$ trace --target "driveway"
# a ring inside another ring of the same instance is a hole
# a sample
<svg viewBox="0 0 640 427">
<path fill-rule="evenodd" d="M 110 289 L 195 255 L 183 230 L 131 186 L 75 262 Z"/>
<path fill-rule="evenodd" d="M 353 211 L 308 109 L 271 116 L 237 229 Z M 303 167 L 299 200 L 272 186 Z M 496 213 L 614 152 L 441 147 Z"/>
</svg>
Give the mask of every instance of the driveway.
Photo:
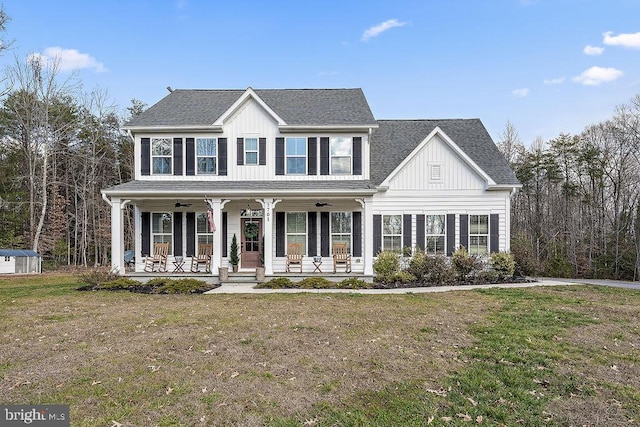
<svg viewBox="0 0 640 427">
<path fill-rule="evenodd" d="M 597 279 L 574 279 L 552 278 L 544 278 L 543 281 L 552 281 L 568 283 L 581 283 L 604 286 L 623 288 L 640 290 L 640 282 L 622 281 L 615 280 Z"/>
</svg>

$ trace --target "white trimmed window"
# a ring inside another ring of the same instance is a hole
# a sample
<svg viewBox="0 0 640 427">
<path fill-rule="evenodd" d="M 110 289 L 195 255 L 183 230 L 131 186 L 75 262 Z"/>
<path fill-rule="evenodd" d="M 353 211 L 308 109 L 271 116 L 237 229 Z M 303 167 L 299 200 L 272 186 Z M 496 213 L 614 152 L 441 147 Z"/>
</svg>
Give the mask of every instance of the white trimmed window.
<svg viewBox="0 0 640 427">
<path fill-rule="evenodd" d="M 330 173 L 333 175 L 351 175 L 352 155 L 352 142 L 350 138 L 342 137 L 330 137 Z"/>
<path fill-rule="evenodd" d="M 217 174 L 217 138 L 196 138 L 196 154 L 197 174 Z"/>
<path fill-rule="evenodd" d="M 172 174 L 172 149 L 173 147 L 171 138 L 151 138 L 151 145 L 152 174 Z"/>
<path fill-rule="evenodd" d="M 306 253 L 306 244 L 307 238 L 306 234 L 307 230 L 307 212 L 288 212 L 286 215 L 286 228 L 287 244 L 296 243 L 302 245 L 302 254 Z"/>
<path fill-rule="evenodd" d="M 383 215 L 382 220 L 382 241 L 383 249 L 400 253 L 402 250 L 402 215 Z"/>
<path fill-rule="evenodd" d="M 425 218 L 426 233 L 425 246 L 425 252 L 431 254 L 445 254 L 446 228 L 446 215 L 426 215 Z"/>
<path fill-rule="evenodd" d="M 288 137 L 285 142 L 285 152 L 286 174 L 306 174 L 306 168 L 307 142 L 306 138 L 300 137 Z"/>
<path fill-rule="evenodd" d="M 169 253 L 172 253 L 172 234 L 173 228 L 172 213 L 152 213 L 152 226 L 151 231 L 153 244 L 158 243 L 169 243 Z"/>
<path fill-rule="evenodd" d="M 257 165 L 259 157 L 258 144 L 258 138 L 244 138 L 244 154 L 245 158 L 244 165 Z"/>
<path fill-rule="evenodd" d="M 352 212 L 331 212 L 331 239 L 332 245 L 335 243 L 345 243 L 347 246 L 347 252 L 351 254 L 352 225 Z"/>
<path fill-rule="evenodd" d="M 213 244 L 213 233 L 210 229 L 207 212 L 197 212 L 196 215 L 196 240 L 198 244 Z"/>
<path fill-rule="evenodd" d="M 489 215 L 469 215 L 469 254 L 482 255 L 488 254 L 489 230 Z"/>
</svg>

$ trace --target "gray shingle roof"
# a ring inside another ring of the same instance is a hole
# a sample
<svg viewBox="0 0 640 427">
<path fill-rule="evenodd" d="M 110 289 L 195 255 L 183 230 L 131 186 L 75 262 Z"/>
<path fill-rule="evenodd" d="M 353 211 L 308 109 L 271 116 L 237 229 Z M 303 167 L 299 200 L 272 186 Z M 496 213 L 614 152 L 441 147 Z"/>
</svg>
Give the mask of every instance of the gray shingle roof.
<svg viewBox="0 0 640 427">
<path fill-rule="evenodd" d="M 280 193 L 302 191 L 312 194 L 325 194 L 330 193 L 338 195 L 342 192 L 361 192 L 365 194 L 373 193 L 375 188 L 369 180 L 343 180 L 309 181 L 282 180 L 274 181 L 161 181 L 137 180 L 114 186 L 103 190 L 107 194 L 147 193 L 168 195 L 172 194 L 187 193 L 198 195 L 230 195 L 247 192 L 251 192 L 256 195 L 269 195 L 276 196 Z"/>
<path fill-rule="evenodd" d="M 519 185 L 518 180 L 479 119 L 448 119 L 444 120 L 378 120 L 379 128 L 374 131 L 371 144 L 371 181 L 378 186 L 435 128 L 439 127 L 448 136 L 484 171 L 499 185 Z"/>
<path fill-rule="evenodd" d="M 326 125 L 375 125 L 375 121 L 365 97 L 361 89 L 258 89 L 254 91 L 265 103 L 289 125 L 321 126 Z M 177 89 L 136 117 L 124 126 L 128 127 L 171 126 L 207 126 L 212 124 L 236 102 L 246 90 L 187 90 Z"/>
</svg>

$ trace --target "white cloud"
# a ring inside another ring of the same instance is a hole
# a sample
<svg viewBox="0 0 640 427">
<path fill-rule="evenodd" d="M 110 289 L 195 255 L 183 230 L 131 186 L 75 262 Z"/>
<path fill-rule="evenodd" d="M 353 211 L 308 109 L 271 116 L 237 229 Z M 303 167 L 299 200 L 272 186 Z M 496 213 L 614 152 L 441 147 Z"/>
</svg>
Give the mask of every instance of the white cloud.
<svg viewBox="0 0 640 427">
<path fill-rule="evenodd" d="M 631 48 L 640 49 L 640 32 L 634 33 L 624 34 L 620 34 L 614 37 L 612 32 L 606 32 L 602 34 L 604 36 L 603 43 L 607 45 L 616 46 L 621 46 Z"/>
<path fill-rule="evenodd" d="M 601 55 L 604 51 L 604 48 L 595 46 L 587 45 L 584 49 L 583 51 L 586 55 L 595 56 Z"/>
<path fill-rule="evenodd" d="M 388 30 L 395 27 L 401 27 L 407 24 L 406 22 L 399 21 L 396 19 L 390 19 L 378 25 L 372 27 L 366 30 L 363 34 L 361 38 L 362 41 L 367 41 L 371 38 L 375 37 Z"/>
<path fill-rule="evenodd" d="M 29 60 L 36 59 L 46 64 L 53 61 L 58 61 L 58 69 L 61 71 L 69 71 L 77 69 L 84 69 L 86 68 L 93 69 L 97 72 L 106 72 L 107 70 L 102 63 L 98 62 L 95 58 L 85 53 L 81 53 L 75 49 L 66 49 L 59 47 L 47 47 L 43 53 L 36 53 L 29 55 Z"/>
<path fill-rule="evenodd" d="M 522 88 L 514 90 L 513 89 L 512 94 L 515 96 L 520 97 L 524 97 L 528 96 L 529 92 L 529 89 L 527 88 Z"/>
<path fill-rule="evenodd" d="M 615 80 L 624 74 L 622 71 L 614 68 L 606 68 L 594 66 L 586 70 L 578 76 L 573 77 L 573 81 L 584 85 L 595 86 L 599 85 L 602 83 L 610 82 Z"/>
<path fill-rule="evenodd" d="M 542 82 L 546 85 L 554 85 L 561 84 L 565 81 L 565 77 L 564 76 L 556 78 L 543 80 L 545 81 Z"/>
</svg>

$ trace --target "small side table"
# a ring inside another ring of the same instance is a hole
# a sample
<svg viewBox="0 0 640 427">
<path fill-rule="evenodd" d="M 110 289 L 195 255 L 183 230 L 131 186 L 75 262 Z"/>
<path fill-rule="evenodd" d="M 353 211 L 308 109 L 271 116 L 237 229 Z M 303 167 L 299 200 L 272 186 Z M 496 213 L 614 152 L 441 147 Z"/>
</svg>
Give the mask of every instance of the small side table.
<svg viewBox="0 0 640 427">
<path fill-rule="evenodd" d="M 314 258 L 312 262 L 314 266 L 314 273 L 317 272 L 322 273 L 321 268 L 320 268 L 322 264 L 322 259 L 320 258 Z"/>
<path fill-rule="evenodd" d="M 173 261 L 174 267 L 175 265 L 174 273 L 183 272 L 184 272 L 183 267 L 185 263 L 185 261 Z"/>
</svg>

